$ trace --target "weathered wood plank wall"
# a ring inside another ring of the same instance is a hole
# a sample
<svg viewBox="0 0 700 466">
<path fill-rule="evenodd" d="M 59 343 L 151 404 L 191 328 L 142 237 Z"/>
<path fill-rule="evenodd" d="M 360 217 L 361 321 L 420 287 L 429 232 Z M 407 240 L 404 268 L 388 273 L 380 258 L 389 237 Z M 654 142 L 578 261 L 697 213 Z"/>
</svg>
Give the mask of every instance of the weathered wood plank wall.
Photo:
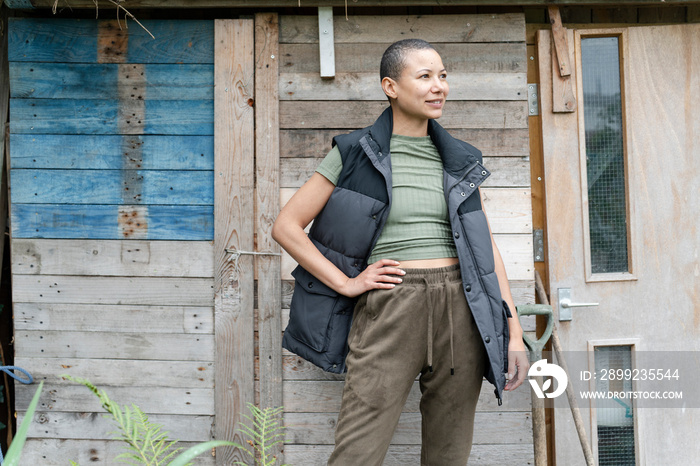
<svg viewBox="0 0 700 466">
<path fill-rule="evenodd" d="M 215 402 L 232 410 L 217 423 L 217 437 L 229 435 L 251 390 L 246 374 L 255 373 L 255 397 L 262 405 L 285 405 L 289 436 L 284 451 L 288 464 L 323 464 L 331 451 L 343 377 L 329 374 L 278 348 L 280 331 L 287 323 L 293 261 L 285 255 L 279 272 L 279 257 L 241 257 L 235 299 L 242 299 L 234 324 L 229 319 L 232 266 L 222 248 L 278 252 L 268 233 L 280 201 L 282 205 L 308 177 L 329 149 L 331 136 L 370 124 L 387 104 L 378 92 L 378 62 L 386 45 L 402 37 L 419 36 L 436 43 L 450 71 L 451 101 L 440 123 L 484 151 L 485 163 L 494 173 L 483 188 L 487 212 L 508 270 L 516 302 L 533 302 L 524 19 L 521 14 L 477 15 L 336 18 L 336 80 L 319 79 L 317 17 L 289 16 L 258 14 L 256 20 L 255 69 L 255 87 L 242 70 L 244 107 L 231 100 L 228 110 L 255 109 L 256 192 L 252 195 L 252 165 L 226 154 L 250 155 L 252 124 L 223 136 L 216 153 L 226 181 L 215 190 L 214 121 L 231 130 L 224 109 L 216 120 L 214 100 L 226 109 L 225 85 L 214 91 L 214 26 L 212 22 L 152 21 L 145 24 L 158 38 L 154 42 L 136 27 L 123 32 L 110 21 L 16 20 L 12 29 L 12 169 L 13 269 L 18 361 L 50 382 L 40 419 L 49 424 L 30 441 L 34 463 L 51 464 L 43 452 L 68 451 L 73 459 L 92 458 L 105 464 L 115 448 L 96 406 L 80 404 L 81 390 L 55 376 L 64 373 L 89 377 L 112 392 L 117 400 L 134 401 L 187 443 L 211 438 Z M 487 386 L 483 391 L 472 459 L 479 464 L 497 464 L 510 457 L 532 457 L 527 391 L 510 394 L 501 408 L 497 407 Z M 417 385 L 411 393 L 386 464 L 416 463 L 420 429 Z M 19 407 L 27 406 L 29 392 L 19 390 Z M 214 366 L 226 363 L 232 371 L 215 375 Z M 225 80 L 236 75 L 233 65 L 222 68 Z M 252 274 L 258 279 L 258 298 L 253 303 Z M 68 38 L 64 43 L 46 39 L 58 32 Z M 222 233 L 213 246 L 215 222 Z M 237 394 L 231 393 L 229 382 L 240 383 Z M 244 362 L 254 354 L 254 369 Z M 213 303 L 221 301 L 215 321 Z M 198 460 L 212 465 L 211 457 Z"/>
<path fill-rule="evenodd" d="M 494 172 L 483 187 L 486 210 L 507 268 L 516 303 L 534 302 L 530 175 L 527 117 L 525 20 L 522 14 L 496 15 L 400 16 L 374 16 L 336 17 L 334 21 L 336 74 L 334 79 L 321 79 L 319 66 L 318 21 L 316 17 L 280 16 L 280 196 L 282 205 L 305 182 L 331 147 L 332 136 L 371 124 L 387 105 L 379 86 L 379 62 L 384 49 L 393 41 L 408 37 L 419 37 L 434 43 L 443 56 L 448 72 L 450 94 L 441 124 L 484 151 L 484 164 Z M 289 436 L 284 459 L 291 464 L 325 464 L 332 448 L 336 418 L 340 405 L 343 377 L 324 372 L 305 361 L 285 351 L 283 355 L 283 399 Z M 472 458 L 475 465 L 500 464 L 514 458 L 532 460 L 532 442 L 529 412 L 529 393 L 523 389 L 507 395 L 503 407 L 498 407 L 486 382 L 480 401 Z M 420 446 L 419 390 L 416 382 L 403 413 L 385 464 L 418 464 Z M 284 326 L 288 317 L 289 295 L 293 288 L 290 273 L 296 263 L 285 253 L 282 261 Z"/>
<path fill-rule="evenodd" d="M 111 440 L 114 428 L 102 415 L 99 403 L 86 389 L 59 378 L 62 373 L 87 378 L 106 390 L 117 402 L 138 404 L 148 415 L 186 445 L 211 439 L 215 413 L 214 262 L 214 102 L 214 25 L 212 21 L 151 21 L 144 24 L 156 37 L 155 41 L 134 24 L 122 31 L 114 21 L 14 19 L 9 28 L 11 89 L 10 159 L 13 293 L 16 362 L 46 383 L 39 410 L 22 464 L 64 464 L 70 459 L 92 464 L 112 464 L 122 445 Z M 17 408 L 26 409 L 34 387 L 16 386 Z M 196 464 L 214 464 L 212 455 L 203 455 Z"/>
</svg>

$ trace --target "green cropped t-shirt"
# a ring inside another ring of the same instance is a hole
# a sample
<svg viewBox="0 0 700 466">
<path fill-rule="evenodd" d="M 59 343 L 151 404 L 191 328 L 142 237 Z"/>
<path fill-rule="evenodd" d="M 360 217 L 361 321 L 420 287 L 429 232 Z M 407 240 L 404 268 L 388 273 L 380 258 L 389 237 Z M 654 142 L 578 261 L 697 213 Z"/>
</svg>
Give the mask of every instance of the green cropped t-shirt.
<svg viewBox="0 0 700 466">
<path fill-rule="evenodd" d="M 369 264 L 384 258 L 398 261 L 457 257 L 457 252 L 452 238 L 443 186 L 442 160 L 430 137 L 412 137 L 393 134 L 390 143 L 392 178 L 392 205 L 384 228 L 369 258 Z M 336 145 L 326 156 L 316 170 L 335 185 L 342 170 L 342 161 L 340 153 Z"/>
</svg>

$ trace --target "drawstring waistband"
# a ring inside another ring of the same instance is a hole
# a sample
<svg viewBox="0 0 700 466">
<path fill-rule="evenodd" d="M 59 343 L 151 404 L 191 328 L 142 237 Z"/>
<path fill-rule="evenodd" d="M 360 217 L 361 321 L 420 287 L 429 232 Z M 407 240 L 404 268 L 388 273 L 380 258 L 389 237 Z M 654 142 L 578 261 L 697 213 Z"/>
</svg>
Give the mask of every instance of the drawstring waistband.
<svg viewBox="0 0 700 466">
<path fill-rule="evenodd" d="M 419 269 L 406 269 L 406 274 L 403 278 L 403 283 L 409 283 L 417 281 L 424 283 L 426 295 L 431 293 L 430 284 L 442 284 L 444 292 L 448 294 L 446 298 L 449 327 L 450 327 L 450 344 L 451 364 L 450 369 L 451 375 L 454 375 L 454 345 L 453 308 L 448 283 L 452 280 L 459 279 L 460 275 L 459 265 L 457 264 L 451 266 L 439 268 Z M 433 371 L 433 315 L 436 304 L 435 294 L 433 295 L 431 308 L 428 311 L 427 348 L 427 362 L 430 373 Z"/>
</svg>

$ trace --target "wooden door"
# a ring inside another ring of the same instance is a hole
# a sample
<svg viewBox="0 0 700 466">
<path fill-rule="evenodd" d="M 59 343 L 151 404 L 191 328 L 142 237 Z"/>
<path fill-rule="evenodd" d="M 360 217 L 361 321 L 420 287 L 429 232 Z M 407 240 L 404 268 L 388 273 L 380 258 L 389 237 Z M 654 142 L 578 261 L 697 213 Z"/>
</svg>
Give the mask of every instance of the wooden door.
<svg viewBox="0 0 700 466">
<path fill-rule="evenodd" d="M 588 370 L 612 361 L 614 355 L 621 356 L 620 365 L 643 370 L 640 355 L 662 351 L 698 350 L 700 331 L 698 264 L 700 193 L 700 117 L 696 110 L 700 102 L 700 25 L 672 25 L 609 30 L 567 31 L 572 71 L 572 88 L 577 98 L 577 110 L 571 113 L 552 113 L 553 87 L 559 89 L 557 71 L 553 81 L 550 31 L 538 32 L 542 124 L 545 171 L 550 294 L 562 343 L 566 353 L 587 352 Z M 698 416 L 680 408 L 640 408 L 640 402 L 619 399 L 623 415 L 606 419 L 612 408 L 602 403 L 579 403 L 598 464 L 669 464 L 668 453 L 673 452 L 672 464 L 690 464 L 696 462 L 697 450 L 692 424 Z M 561 465 L 585 464 L 565 398 L 556 400 L 554 408 L 556 461 Z M 612 80 L 599 71 L 606 67 L 604 54 L 611 53 L 608 63 L 619 63 L 617 102 Z M 558 302 L 568 288 L 572 302 L 598 303 L 594 306 L 567 309 Z M 627 433 L 629 441 L 616 446 L 611 453 L 607 434 L 614 431 Z M 577 366 L 570 373 L 570 382 L 580 382 Z M 682 367 L 683 354 L 673 353 Z M 596 192 L 605 183 L 609 191 Z"/>
</svg>

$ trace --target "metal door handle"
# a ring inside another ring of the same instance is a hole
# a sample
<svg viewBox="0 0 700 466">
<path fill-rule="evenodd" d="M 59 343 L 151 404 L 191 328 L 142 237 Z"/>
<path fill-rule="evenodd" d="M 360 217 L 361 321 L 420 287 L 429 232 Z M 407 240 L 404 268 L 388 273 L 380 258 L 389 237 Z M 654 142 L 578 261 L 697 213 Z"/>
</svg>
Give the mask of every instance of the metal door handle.
<svg viewBox="0 0 700 466">
<path fill-rule="evenodd" d="M 575 303 L 571 302 L 571 300 L 567 298 L 563 298 L 565 299 L 561 299 L 559 304 L 563 308 L 585 307 L 593 306 L 597 306 L 600 304 L 598 303 Z"/>
<path fill-rule="evenodd" d="M 574 308 L 583 307 L 598 306 L 600 303 L 582 303 L 572 302 L 571 297 L 571 288 L 558 288 L 559 321 L 568 321 L 572 320 L 573 315 L 571 309 Z"/>
</svg>

